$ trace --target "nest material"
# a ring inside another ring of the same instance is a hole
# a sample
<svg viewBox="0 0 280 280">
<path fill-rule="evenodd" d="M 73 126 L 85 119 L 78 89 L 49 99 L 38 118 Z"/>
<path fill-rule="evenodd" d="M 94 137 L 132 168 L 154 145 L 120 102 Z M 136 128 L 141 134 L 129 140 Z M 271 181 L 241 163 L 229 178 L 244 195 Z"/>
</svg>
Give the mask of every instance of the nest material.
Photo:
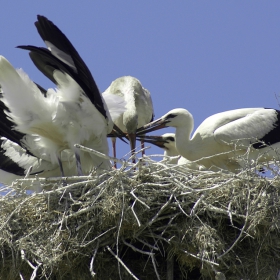
<svg viewBox="0 0 280 280">
<path fill-rule="evenodd" d="M 251 168 L 237 174 L 227 173 L 217 173 L 189 170 L 179 166 L 173 166 L 147 158 L 137 163 L 136 169 L 128 169 L 125 164 L 119 169 L 97 176 L 89 177 L 85 180 L 64 185 L 37 178 L 35 182 L 51 186 L 52 190 L 39 193 L 26 194 L 20 182 L 15 182 L 12 191 L 1 198 L 0 246 L 1 250 L 0 279 L 142 279 L 275 279 L 280 269 L 280 238 L 279 234 L 280 216 L 279 209 L 280 177 L 276 176 L 272 179 L 258 176 Z"/>
</svg>

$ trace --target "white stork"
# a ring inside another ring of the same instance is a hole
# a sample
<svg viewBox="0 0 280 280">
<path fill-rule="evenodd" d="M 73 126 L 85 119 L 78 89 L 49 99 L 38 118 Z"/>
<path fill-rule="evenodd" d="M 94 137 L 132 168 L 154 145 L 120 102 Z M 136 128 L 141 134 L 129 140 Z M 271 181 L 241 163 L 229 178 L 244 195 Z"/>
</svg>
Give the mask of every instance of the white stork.
<svg viewBox="0 0 280 280">
<path fill-rule="evenodd" d="M 153 106 L 151 96 L 149 91 L 142 86 L 139 80 L 133 77 L 129 76 L 123 76 L 113 81 L 103 94 L 106 94 L 116 96 L 120 96 L 124 98 L 126 102 L 126 109 L 122 115 L 114 121 L 117 126 L 121 129 L 123 133 L 126 133 L 130 141 L 130 145 L 132 156 L 135 152 L 136 136 L 136 130 L 146 124 L 152 121 L 154 115 L 153 110 Z M 116 158 L 116 138 L 112 137 L 113 155 Z M 141 144 L 141 148 L 144 148 L 144 143 L 142 140 Z M 135 157 L 133 157 L 133 161 L 135 164 Z"/>
<path fill-rule="evenodd" d="M 155 145 L 163 149 L 164 151 L 164 160 L 168 160 L 168 163 L 182 165 L 187 168 L 189 169 L 200 170 L 205 170 L 205 167 L 189 160 L 179 155 L 179 153 L 177 150 L 175 143 L 175 134 L 173 133 L 166 133 L 160 136 L 149 136 L 149 135 L 137 137 L 137 138 L 141 139 L 145 142 L 147 142 Z"/>
<path fill-rule="evenodd" d="M 208 169 L 215 171 L 222 169 L 228 170 L 234 172 L 238 172 L 243 165 L 242 158 L 246 153 L 246 158 L 254 161 L 258 158 L 258 162 L 268 162 L 272 160 L 279 160 L 280 136 L 280 111 L 275 109 L 257 108 L 250 108 L 238 109 L 224 112 L 213 115 L 204 120 L 191 137 L 194 125 L 194 121 L 191 113 L 182 108 L 172 110 L 160 118 L 138 130 L 138 134 L 145 133 L 165 127 L 176 127 L 176 147 L 180 155 L 188 159 L 203 165 Z"/>
<path fill-rule="evenodd" d="M 52 164 L 58 161 L 62 171 L 61 150 L 70 149 L 75 153 L 78 175 L 87 174 L 95 167 L 102 169 L 111 169 L 111 161 L 81 151 L 74 147 L 74 144 L 81 144 L 107 155 L 108 151 L 107 135 L 113 128 L 112 118 L 117 117 L 125 110 L 125 104 L 122 98 L 109 96 L 102 97 L 89 70 L 69 40 L 53 23 L 43 16 L 38 16 L 38 20 L 35 24 L 39 33 L 49 49 L 27 46 L 20 47 L 31 51 L 30 56 L 38 68 L 58 86 L 57 90 L 48 90 L 46 97 L 42 96 L 41 92 L 22 70 L 16 71 L 4 57 L 0 57 L 0 83 L 3 89 L 3 95 L 2 100 L 10 111 L 8 115 L 15 124 L 15 129 L 26 134 L 36 134 L 41 137 L 40 145 L 47 146 L 51 151 L 50 156 Z"/>
</svg>

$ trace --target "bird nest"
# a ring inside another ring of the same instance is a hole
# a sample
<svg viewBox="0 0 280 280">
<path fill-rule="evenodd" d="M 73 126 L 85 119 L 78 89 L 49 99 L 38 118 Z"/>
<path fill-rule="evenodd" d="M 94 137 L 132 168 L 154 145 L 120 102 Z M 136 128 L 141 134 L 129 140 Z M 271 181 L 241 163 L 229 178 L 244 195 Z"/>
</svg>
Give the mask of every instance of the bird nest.
<svg viewBox="0 0 280 280">
<path fill-rule="evenodd" d="M 176 279 L 276 279 L 280 269 L 280 238 L 279 234 L 280 216 L 280 177 L 276 175 L 272 178 L 258 176 L 253 168 L 246 169 L 237 174 L 218 172 L 196 171 L 154 160 L 147 156 L 138 162 L 134 168 L 128 168 L 125 162 L 121 168 L 99 175 L 82 178 L 67 178 L 67 185 L 47 179 L 37 178 L 23 183 L 25 185 L 39 183 L 52 189 L 39 193 L 29 193 L 24 190 L 22 181 L 13 182 L 12 190 L 0 198 L 1 217 L 0 226 L 0 248 L 1 254 L 0 279 Z"/>
</svg>

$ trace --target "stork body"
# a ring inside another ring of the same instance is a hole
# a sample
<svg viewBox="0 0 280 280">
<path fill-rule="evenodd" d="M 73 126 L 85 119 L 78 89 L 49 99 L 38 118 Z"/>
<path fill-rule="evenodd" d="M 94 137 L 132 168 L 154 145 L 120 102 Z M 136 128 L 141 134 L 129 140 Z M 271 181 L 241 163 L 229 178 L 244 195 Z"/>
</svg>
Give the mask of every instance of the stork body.
<svg viewBox="0 0 280 280">
<path fill-rule="evenodd" d="M 41 71 L 57 85 L 57 90 L 49 90 L 45 99 L 39 96 L 37 92 L 32 94 L 30 100 L 34 106 L 26 108 L 29 116 L 33 117 L 31 122 L 25 117 L 24 127 L 20 127 L 18 120 L 18 108 L 17 104 L 11 104 L 10 100 L 6 102 L 9 98 L 4 87 L 4 101 L 10 110 L 13 106 L 10 116 L 16 124 L 16 129 L 25 133 L 34 133 L 39 135 L 42 139 L 45 145 L 53 146 L 52 163 L 55 157 L 61 166 L 60 154 L 62 150 L 71 149 L 75 155 L 77 164 L 78 175 L 87 174 L 95 167 L 102 169 L 110 169 L 111 165 L 110 161 L 88 153 L 81 151 L 74 147 L 74 144 L 81 144 L 107 155 L 109 150 L 106 136 L 113 129 L 113 123 L 112 118 L 116 118 L 125 110 L 125 103 L 121 97 L 101 96 L 96 84 L 88 68 L 76 50 L 68 39 L 53 23 L 43 16 L 38 16 L 38 20 L 35 24 L 40 35 L 49 49 L 30 46 L 19 46 L 30 51 L 30 56 L 37 67 Z M 31 84 L 26 89 L 30 89 Z M 40 115 L 38 119 L 36 115 Z M 81 167 L 81 160 L 83 164 Z"/>
<path fill-rule="evenodd" d="M 244 163 L 244 155 L 250 161 L 258 159 L 258 162 L 267 162 L 274 159 L 279 160 L 280 136 L 280 111 L 274 109 L 256 108 L 244 108 L 224 112 L 213 115 L 204 120 L 191 137 L 191 135 L 194 125 L 194 121 L 192 115 L 186 109 L 173 109 L 157 120 L 145 126 L 137 133 L 153 131 L 167 126 L 176 128 L 176 147 L 180 155 L 188 159 L 203 165 L 208 169 L 215 171 L 222 169 L 228 170 L 234 172 L 238 172 Z"/>
<path fill-rule="evenodd" d="M 7 114 L 14 124 L 16 130 L 29 136 L 25 141 L 32 141 L 33 134 L 39 136 L 41 141 L 33 141 L 33 151 L 37 150 L 40 155 L 43 155 L 46 150 L 50 153 L 44 155 L 49 158 L 52 164 L 58 164 L 62 170 L 61 156 L 61 152 L 66 149 L 71 149 L 76 156 L 77 162 L 80 160 L 79 153 L 74 147 L 74 143 L 80 143 L 108 155 L 107 132 L 107 123 L 105 119 L 87 99 L 86 97 L 80 94 L 80 89 L 77 83 L 69 76 L 57 71 L 57 79 L 60 83 L 60 87 L 57 91 L 53 90 L 49 90 L 45 98 L 37 87 L 22 70 L 16 71 L 8 61 L 4 57 L 0 57 L 0 81 L 3 91 L 3 95 L 2 100 L 9 109 Z M 99 157 L 82 153 L 83 169 L 77 164 L 78 174 L 87 174 L 95 167 L 100 166 L 101 169 L 109 169 L 111 165 L 109 160 L 105 160 Z M 95 119 L 95 125 L 91 124 Z M 113 124 L 111 123 L 110 130 Z"/>
<path fill-rule="evenodd" d="M 149 91 L 142 86 L 139 80 L 133 77 L 129 76 L 125 76 L 117 79 L 113 81 L 103 94 L 107 94 L 116 96 L 120 96 L 124 98 L 126 102 L 126 109 L 114 122 L 123 132 L 127 134 L 130 142 L 131 152 L 133 155 L 135 151 L 136 135 L 136 130 L 146 124 L 153 120 L 153 106 L 151 97 Z M 113 152 L 115 158 L 116 156 L 116 138 L 112 138 Z M 145 143 L 141 142 L 143 148 Z M 135 158 L 133 156 L 133 162 L 135 162 Z"/>
</svg>

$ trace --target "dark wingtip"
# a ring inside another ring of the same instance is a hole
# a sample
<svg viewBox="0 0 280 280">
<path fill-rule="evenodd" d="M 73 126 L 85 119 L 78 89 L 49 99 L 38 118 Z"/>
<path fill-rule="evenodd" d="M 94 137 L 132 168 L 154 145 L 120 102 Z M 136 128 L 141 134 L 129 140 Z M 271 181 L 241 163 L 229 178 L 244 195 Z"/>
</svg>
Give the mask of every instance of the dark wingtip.
<svg viewBox="0 0 280 280">
<path fill-rule="evenodd" d="M 37 15 L 37 21 L 35 23 L 36 26 L 36 23 L 46 21 L 51 22 L 48 18 L 42 15 Z"/>
<path fill-rule="evenodd" d="M 17 48 L 27 50 L 29 50 L 28 46 L 29 47 L 28 45 L 19 45 L 15 47 Z"/>
<path fill-rule="evenodd" d="M 41 15 L 37 15 L 37 20 L 34 24 L 38 30 L 39 25 L 45 21 L 49 21 L 46 17 Z"/>
</svg>

